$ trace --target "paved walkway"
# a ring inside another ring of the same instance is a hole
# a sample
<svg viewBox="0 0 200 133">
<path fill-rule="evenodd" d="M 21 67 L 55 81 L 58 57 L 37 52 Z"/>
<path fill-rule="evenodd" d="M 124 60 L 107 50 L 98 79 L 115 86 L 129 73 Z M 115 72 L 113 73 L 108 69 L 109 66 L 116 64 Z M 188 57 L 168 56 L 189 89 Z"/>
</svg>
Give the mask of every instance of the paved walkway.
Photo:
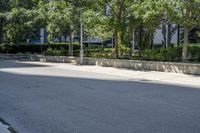
<svg viewBox="0 0 200 133">
<path fill-rule="evenodd" d="M 126 79 L 128 78 L 130 80 L 143 81 L 147 82 L 147 81 L 156 83 L 171 84 L 181 85 L 188 86 L 196 87 L 200 88 L 200 75 L 191 75 L 176 73 L 159 72 L 153 71 L 140 71 L 130 70 L 119 68 L 105 67 L 95 66 L 91 66 L 85 65 L 81 66 L 70 64 L 65 64 L 51 63 L 33 62 L 27 62 L 25 63 L 31 64 L 44 65 L 48 65 L 50 66 L 64 69 L 81 71 L 98 73 L 102 74 L 106 74 L 111 75 L 123 77 Z"/>
<path fill-rule="evenodd" d="M 9 127 L 6 125 L 2 125 L 4 124 L 0 123 L 0 133 L 10 133 L 8 130 Z"/>
</svg>

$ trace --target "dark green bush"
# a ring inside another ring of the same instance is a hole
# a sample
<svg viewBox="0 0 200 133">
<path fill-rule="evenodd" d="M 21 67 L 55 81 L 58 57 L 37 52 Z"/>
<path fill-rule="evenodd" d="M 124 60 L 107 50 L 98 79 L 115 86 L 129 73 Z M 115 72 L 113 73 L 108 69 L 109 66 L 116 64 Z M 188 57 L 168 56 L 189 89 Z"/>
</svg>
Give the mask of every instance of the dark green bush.
<svg viewBox="0 0 200 133">
<path fill-rule="evenodd" d="M 85 52 L 85 56 L 90 57 L 95 57 L 99 58 L 100 57 L 109 58 L 113 58 L 114 56 L 114 49 L 110 48 L 97 48 L 95 49 L 86 49 Z"/>
<path fill-rule="evenodd" d="M 123 57 L 130 57 L 132 53 L 132 49 L 129 47 L 124 46 L 126 45 L 120 45 L 120 55 Z"/>
<path fill-rule="evenodd" d="M 192 61 L 199 62 L 200 62 L 200 46 L 191 46 L 193 47 L 189 47 L 188 52 L 188 59 Z"/>
<path fill-rule="evenodd" d="M 155 49 L 140 51 L 138 56 L 140 60 L 141 59 L 144 60 L 161 61 L 177 62 L 181 61 L 182 55 L 182 47 L 175 47 L 173 48 L 164 49 L 164 48 L 159 49 Z M 189 61 L 193 61 L 197 62 L 200 61 L 200 47 L 198 46 L 189 46 L 188 51 L 188 59 Z"/>
<path fill-rule="evenodd" d="M 139 54 L 139 58 L 143 60 L 147 60 L 162 61 L 181 61 L 181 57 L 182 49 L 181 47 L 175 47 L 177 48 L 173 48 L 163 49 L 164 48 L 159 49 L 155 49 L 140 51 Z"/>
<path fill-rule="evenodd" d="M 0 53 L 3 53 L 3 47 L 4 46 L 0 45 Z"/>
<path fill-rule="evenodd" d="M 158 48 L 140 51 L 133 56 L 131 54 L 131 48 L 124 47 L 120 47 L 120 58 L 127 59 L 145 60 L 158 61 L 162 61 L 177 62 L 181 61 L 182 53 L 182 47 L 177 47 L 165 49 L 163 48 Z M 41 45 L 33 45 L 21 44 L 19 45 L 0 45 L 0 53 L 9 53 L 13 54 L 20 53 L 28 54 L 35 53 L 41 53 Z M 115 56 L 114 49 L 112 48 L 88 47 L 84 47 L 84 56 L 88 57 L 105 58 L 114 58 Z M 54 55 L 67 56 L 68 54 L 69 44 L 43 44 L 42 47 L 42 52 L 46 55 Z M 188 60 L 191 62 L 200 62 L 200 46 L 196 45 L 190 45 L 188 49 Z M 73 44 L 73 55 L 76 56 L 80 56 L 80 45 L 78 44 Z"/>
<path fill-rule="evenodd" d="M 68 43 L 66 44 L 41 44 L 43 45 L 39 44 L 29 45 L 28 44 L 12 45 L 2 45 L 1 44 L 0 51 L 2 53 L 6 53 L 15 54 L 20 52 L 21 53 L 27 53 L 25 52 L 34 53 L 41 53 L 41 51 L 43 52 L 45 51 L 50 47 L 55 50 L 60 50 L 62 47 L 64 50 L 68 50 L 69 49 L 69 45 Z M 80 49 L 80 45 L 76 43 L 74 45 L 73 43 L 73 48 L 74 50 L 79 49 Z M 4 47 L 5 48 L 1 48 L 1 47 Z"/>
<path fill-rule="evenodd" d="M 52 49 L 50 46 L 46 51 L 43 52 L 45 56 L 46 55 L 57 56 L 66 56 L 68 53 L 68 51 L 63 48 L 59 49 L 61 50 L 56 49 Z"/>
</svg>

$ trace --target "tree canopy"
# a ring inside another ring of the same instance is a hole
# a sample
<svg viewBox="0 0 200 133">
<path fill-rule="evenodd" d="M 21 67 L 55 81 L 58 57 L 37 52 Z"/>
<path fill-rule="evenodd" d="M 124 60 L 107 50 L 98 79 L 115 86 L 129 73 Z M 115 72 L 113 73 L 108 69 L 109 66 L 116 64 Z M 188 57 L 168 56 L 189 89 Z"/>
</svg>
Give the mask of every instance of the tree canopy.
<svg viewBox="0 0 200 133">
<path fill-rule="evenodd" d="M 143 50 L 151 48 L 153 38 L 156 30 L 166 24 L 176 24 L 181 26 L 184 30 L 184 38 L 183 53 L 182 57 L 185 62 L 187 59 L 188 33 L 194 28 L 200 25 L 200 0 L 99 0 L 97 1 L 91 0 L 19 0 L 0 0 L 0 43 L 13 43 L 17 44 L 25 41 L 27 37 L 35 34 L 35 32 L 41 28 L 46 28 L 49 35 L 49 42 L 62 35 L 70 36 L 70 40 L 73 41 L 73 36 L 79 34 L 80 20 L 82 20 L 84 27 L 84 33 L 89 37 L 97 37 L 105 41 L 114 36 L 115 44 L 115 56 L 117 57 L 120 55 L 119 50 L 121 46 L 130 47 L 130 43 L 132 39 L 132 34 L 135 33 L 137 43 L 142 51 Z"/>
</svg>

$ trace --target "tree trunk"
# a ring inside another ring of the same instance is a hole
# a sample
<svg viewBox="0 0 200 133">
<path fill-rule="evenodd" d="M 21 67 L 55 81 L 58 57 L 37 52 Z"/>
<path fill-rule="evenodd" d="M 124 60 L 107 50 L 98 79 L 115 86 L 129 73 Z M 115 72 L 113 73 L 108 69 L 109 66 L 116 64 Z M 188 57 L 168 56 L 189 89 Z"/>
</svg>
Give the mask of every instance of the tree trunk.
<svg viewBox="0 0 200 133">
<path fill-rule="evenodd" d="M 115 57 L 118 58 L 119 58 L 119 50 L 118 39 L 118 35 L 119 33 L 115 30 L 114 36 L 115 38 Z"/>
<path fill-rule="evenodd" d="M 120 45 L 122 45 L 122 38 L 121 34 L 122 36 L 121 32 L 118 31 L 117 35 L 118 37 L 117 36 L 118 40 L 117 43 L 118 41 L 118 55 L 120 58 L 121 54 Z"/>
<path fill-rule="evenodd" d="M 70 39 L 69 50 L 69 55 L 72 56 L 73 56 L 73 44 L 74 32 L 72 31 L 71 33 L 71 30 L 69 35 Z"/>
<path fill-rule="evenodd" d="M 142 42 L 142 38 L 143 28 L 142 23 L 139 28 L 139 45 L 140 49 L 143 49 L 143 47 L 142 44 L 143 46 Z"/>
<path fill-rule="evenodd" d="M 179 48 L 180 44 L 180 25 L 178 25 L 177 30 L 177 45 Z"/>
<path fill-rule="evenodd" d="M 135 29 L 133 29 L 132 34 L 132 54 L 134 54 L 135 50 Z"/>
<path fill-rule="evenodd" d="M 72 56 L 72 33 L 70 31 L 69 38 L 70 39 L 69 48 L 68 55 L 71 56 Z"/>
<path fill-rule="evenodd" d="M 187 62 L 188 50 L 188 43 L 189 43 L 188 39 L 189 29 L 186 27 L 184 27 L 184 41 L 182 53 L 182 60 L 183 62 Z"/>
<path fill-rule="evenodd" d="M 3 19 L 1 17 L 0 22 L 0 45 L 3 41 Z"/>
<path fill-rule="evenodd" d="M 170 25 L 168 23 L 166 26 L 166 43 L 165 48 L 167 49 L 170 43 Z"/>
<path fill-rule="evenodd" d="M 154 39 L 154 35 L 155 34 L 151 33 L 150 42 L 150 49 L 154 48 L 153 47 Z"/>
<path fill-rule="evenodd" d="M 71 47 L 71 56 L 75 55 L 72 53 L 74 53 L 73 48 L 74 50 L 73 42 L 74 44 L 74 30 L 71 35 L 71 44 L 72 42 Z"/>
</svg>

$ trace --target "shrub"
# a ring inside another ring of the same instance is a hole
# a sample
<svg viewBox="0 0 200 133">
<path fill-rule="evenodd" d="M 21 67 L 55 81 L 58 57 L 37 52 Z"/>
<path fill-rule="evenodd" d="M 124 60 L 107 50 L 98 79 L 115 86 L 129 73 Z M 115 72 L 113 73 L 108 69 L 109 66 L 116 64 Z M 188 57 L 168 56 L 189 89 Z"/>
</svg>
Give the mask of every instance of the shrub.
<svg viewBox="0 0 200 133">
<path fill-rule="evenodd" d="M 145 50 L 137 52 L 133 57 L 131 54 L 131 48 L 121 45 L 120 48 L 120 53 L 121 57 L 119 58 L 127 59 L 131 59 L 129 58 L 135 59 L 157 61 L 162 61 L 177 62 L 181 61 L 182 53 L 182 47 L 177 47 L 165 49 L 163 48 L 158 48 Z M 20 45 L 0 45 L 0 53 L 9 53 L 14 54 L 18 53 L 22 54 L 23 53 L 27 54 L 36 53 L 41 53 L 41 45 L 30 45 L 22 44 Z M 102 48 L 93 46 L 91 47 L 84 47 L 84 56 L 88 57 L 105 58 L 114 58 L 115 53 L 114 52 L 114 48 Z M 45 55 L 60 56 L 67 56 L 68 54 L 69 44 L 42 44 L 42 50 Z M 200 46 L 196 45 L 190 45 L 188 49 L 188 59 L 189 61 L 200 62 Z M 73 55 L 76 56 L 80 56 L 80 45 L 78 44 L 73 44 Z"/>
<path fill-rule="evenodd" d="M 62 56 L 67 55 L 68 51 L 63 48 L 60 48 L 60 50 L 54 49 L 53 50 L 50 46 L 46 51 L 42 52 L 45 54 L 43 55 L 57 56 Z"/>
<path fill-rule="evenodd" d="M 175 48 L 162 49 L 164 48 L 160 49 L 156 49 L 140 51 L 138 56 L 139 56 L 140 59 L 144 60 L 161 61 L 167 61 L 174 62 L 181 61 L 182 55 L 182 47 L 173 47 Z M 199 62 L 200 60 L 200 47 L 198 46 L 189 46 L 188 49 L 188 60 L 191 61 Z"/>
<path fill-rule="evenodd" d="M 188 56 L 189 60 L 190 60 L 198 62 L 200 61 L 200 46 L 191 46 L 193 47 L 189 47 L 188 52 Z"/>
<path fill-rule="evenodd" d="M 29 55 L 33 53 L 29 52 L 25 52 L 24 54 L 25 54 Z"/>
<path fill-rule="evenodd" d="M 0 53 L 3 53 L 3 47 L 4 46 L 0 45 Z"/>
<path fill-rule="evenodd" d="M 62 48 L 66 50 L 70 49 L 69 48 L 69 44 L 68 43 L 64 43 L 58 44 L 54 43 L 56 44 L 36 44 L 32 45 L 26 44 L 14 45 L 8 44 L 10 45 L 1 45 L 0 50 L 1 53 L 8 53 L 15 54 L 19 52 L 24 53 L 28 52 L 31 53 L 40 53 L 45 51 L 50 47 L 55 50 L 56 48 L 56 50 L 60 50 Z M 76 49 L 80 49 L 80 48 L 79 44 L 75 43 L 73 45 L 73 49 L 76 50 Z"/>
<path fill-rule="evenodd" d="M 173 48 L 169 48 L 167 49 L 160 48 L 162 49 L 155 49 L 140 51 L 139 54 L 139 58 L 143 60 L 162 61 L 173 61 L 171 62 L 177 61 L 181 61 L 181 57 L 182 49 L 181 47 L 177 47 Z"/>
<path fill-rule="evenodd" d="M 123 57 L 130 57 L 132 53 L 132 52 L 131 48 L 127 47 L 124 45 L 120 45 L 120 55 Z"/>
<path fill-rule="evenodd" d="M 114 49 L 110 48 L 97 48 L 95 49 L 86 49 L 85 52 L 85 56 L 90 57 L 95 57 L 99 58 L 100 57 L 109 58 L 113 58 L 114 56 Z"/>
</svg>

